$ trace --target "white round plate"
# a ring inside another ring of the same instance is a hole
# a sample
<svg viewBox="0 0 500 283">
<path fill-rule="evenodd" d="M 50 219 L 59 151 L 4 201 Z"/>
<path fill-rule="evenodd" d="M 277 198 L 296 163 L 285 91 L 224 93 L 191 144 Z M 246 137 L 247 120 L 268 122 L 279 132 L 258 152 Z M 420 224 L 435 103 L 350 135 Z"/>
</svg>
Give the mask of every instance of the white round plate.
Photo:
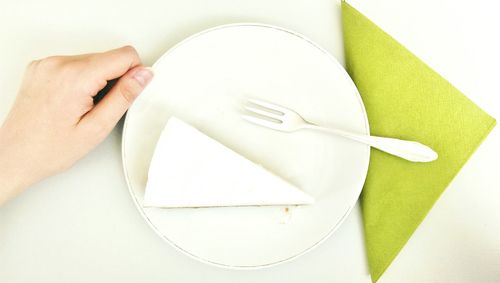
<svg viewBox="0 0 500 283">
<path fill-rule="evenodd" d="M 257 268 L 274 265 L 295 258 L 321 243 L 336 230 L 354 206 L 362 190 L 369 163 L 369 147 L 343 138 L 305 130 L 292 133 L 278 132 L 250 124 L 240 118 L 241 100 L 246 97 L 259 98 L 294 109 L 309 121 L 359 133 L 369 134 L 367 116 L 357 89 L 341 65 L 323 49 L 300 34 L 281 28 L 257 24 L 238 24 L 216 27 L 189 37 L 165 53 L 154 65 L 155 77 L 129 110 L 124 124 L 122 154 L 125 174 L 130 192 L 139 210 L 156 233 L 179 250 L 203 262 L 231 268 Z M 146 208 L 142 206 L 149 165 L 159 134 L 171 115 L 179 117 L 249 159 L 286 179 L 314 197 L 316 201 L 313 205 L 299 206 L 197 208 L 172 209 Z"/>
</svg>

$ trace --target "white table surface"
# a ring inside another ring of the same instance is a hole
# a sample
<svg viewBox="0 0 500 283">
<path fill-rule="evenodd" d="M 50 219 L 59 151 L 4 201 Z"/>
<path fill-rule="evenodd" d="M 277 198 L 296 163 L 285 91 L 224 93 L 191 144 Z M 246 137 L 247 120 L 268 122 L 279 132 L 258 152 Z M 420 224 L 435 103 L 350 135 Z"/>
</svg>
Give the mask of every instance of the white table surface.
<svg viewBox="0 0 500 283">
<path fill-rule="evenodd" d="M 200 263 L 181 254 L 160 239 L 141 218 L 129 196 L 122 171 L 120 154 L 121 128 L 120 124 L 107 140 L 70 170 L 42 182 L 0 209 L 0 282 L 283 282 L 369 282 L 360 211 L 357 207 L 339 230 L 319 248 L 292 262 L 268 269 L 253 271 L 237 271 L 220 269 Z M 264 22 L 296 30 L 313 39 L 342 61 L 343 57 L 339 2 L 332 0 L 276 0 L 272 1 L 196 0 L 121 1 L 101 0 L 71 1 L 65 0 L 27 1 L 3 1 L 0 5 L 0 122 L 4 118 L 14 99 L 26 64 L 32 59 L 58 54 L 71 54 L 105 50 L 126 44 L 135 45 L 146 64 L 150 64 L 172 45 L 193 33 L 215 25 L 238 22 Z M 500 282 L 500 131 L 497 126 L 450 185 L 379 282 Z M 445 77 L 491 115 L 500 119 L 500 10 L 496 9 L 494 1 L 445 1 L 351 0 L 354 5 Z"/>
</svg>

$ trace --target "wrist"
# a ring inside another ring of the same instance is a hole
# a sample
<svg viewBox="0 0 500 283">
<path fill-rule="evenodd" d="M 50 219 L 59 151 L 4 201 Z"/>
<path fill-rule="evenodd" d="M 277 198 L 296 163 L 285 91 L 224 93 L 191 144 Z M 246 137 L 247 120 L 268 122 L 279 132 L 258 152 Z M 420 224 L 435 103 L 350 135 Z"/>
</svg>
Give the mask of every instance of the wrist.
<svg viewBox="0 0 500 283">
<path fill-rule="evenodd" d="M 27 164 L 22 164 L 23 157 L 20 155 L 23 151 L 19 146 L 20 144 L 16 142 L 12 135 L 9 134 L 5 127 L 0 127 L 0 206 L 26 189 L 28 186 L 32 184 Z"/>
</svg>

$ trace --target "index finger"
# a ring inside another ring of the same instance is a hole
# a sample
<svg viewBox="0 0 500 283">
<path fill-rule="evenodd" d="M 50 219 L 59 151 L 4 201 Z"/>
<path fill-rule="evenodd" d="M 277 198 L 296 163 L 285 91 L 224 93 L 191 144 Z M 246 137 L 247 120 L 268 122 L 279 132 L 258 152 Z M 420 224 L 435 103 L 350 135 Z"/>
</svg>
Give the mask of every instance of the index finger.
<svg viewBox="0 0 500 283">
<path fill-rule="evenodd" d="M 141 64 L 140 58 L 135 48 L 128 46 L 123 47 L 100 53 L 89 54 L 87 58 L 89 70 L 100 79 L 111 80 L 119 77 L 126 73 L 129 70 Z"/>
</svg>

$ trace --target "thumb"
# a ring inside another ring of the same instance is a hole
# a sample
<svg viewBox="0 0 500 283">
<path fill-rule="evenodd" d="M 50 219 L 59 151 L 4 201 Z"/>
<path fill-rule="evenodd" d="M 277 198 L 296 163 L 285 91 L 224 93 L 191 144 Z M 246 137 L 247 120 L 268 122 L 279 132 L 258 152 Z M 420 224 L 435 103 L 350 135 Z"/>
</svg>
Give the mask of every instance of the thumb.
<svg viewBox="0 0 500 283">
<path fill-rule="evenodd" d="M 153 76 L 153 71 L 149 68 L 140 66 L 131 69 L 121 77 L 104 98 L 89 112 L 83 117 L 81 123 L 90 124 L 92 128 L 96 128 L 107 133 L 111 131 L 136 98 L 151 80 Z"/>
</svg>

